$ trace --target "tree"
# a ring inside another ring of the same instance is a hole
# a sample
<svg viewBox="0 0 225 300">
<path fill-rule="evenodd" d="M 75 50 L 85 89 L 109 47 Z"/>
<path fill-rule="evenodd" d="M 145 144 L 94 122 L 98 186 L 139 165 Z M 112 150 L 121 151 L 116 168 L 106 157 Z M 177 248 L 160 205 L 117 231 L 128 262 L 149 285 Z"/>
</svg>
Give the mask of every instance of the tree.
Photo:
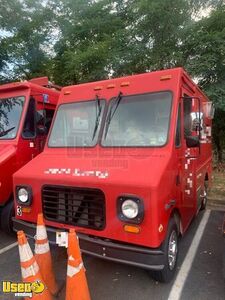
<svg viewBox="0 0 225 300">
<path fill-rule="evenodd" d="M 168 2 L 167 0 L 116 0 L 112 1 L 108 0 L 90 1 L 92 0 L 63 0 L 52 1 L 52 9 L 55 13 L 57 26 L 59 33 L 59 39 L 55 48 L 56 55 L 54 63 L 54 76 L 59 83 L 69 84 L 102 79 L 111 76 L 119 76 L 172 67 L 179 65 L 182 59 L 182 55 L 179 51 L 184 35 L 185 29 L 188 25 L 193 24 L 193 14 L 197 14 L 202 7 L 215 6 L 219 2 L 215 0 L 173 0 Z"/>
<path fill-rule="evenodd" d="M 114 43 L 116 34 L 125 27 L 124 21 L 118 13 L 117 15 L 116 4 L 112 1 L 108 0 L 92 1 L 77 1 L 68 0 L 64 1 L 58 1 L 54 10 L 58 10 L 57 15 L 58 29 L 60 33 L 60 38 L 56 45 L 55 49 L 56 53 L 54 73 L 57 82 L 69 84 L 93 80 L 99 80 L 107 77 L 111 71 L 112 67 L 113 54 L 115 53 Z"/>
<path fill-rule="evenodd" d="M 213 135 L 217 153 L 218 160 L 222 162 L 223 156 L 223 151 L 225 144 L 225 75 L 225 5 L 221 5 L 206 18 L 196 23 L 190 30 L 185 39 L 182 47 L 184 55 L 183 59 L 184 59 L 183 63 L 192 75 L 199 79 L 199 84 L 209 97 L 214 103 L 216 108 L 216 112 L 213 129 Z"/>
<path fill-rule="evenodd" d="M 225 108 L 224 100 L 225 94 L 224 82 L 225 24 L 224 1 L 220 0 L 97 0 L 0 0 L 1 5 L 0 16 L 0 81 L 5 81 L 19 79 L 28 79 L 35 76 L 47 75 L 58 84 L 67 85 L 96 80 L 179 66 L 184 66 L 192 76 L 199 80 L 199 84 L 213 101 L 217 109 L 213 128 L 214 138 L 219 160 L 222 160 L 222 150 L 225 145 L 224 137 L 225 127 Z M 204 11 L 212 13 L 203 19 L 202 15 Z M 4 70 L 5 78 L 1 76 Z"/>
<path fill-rule="evenodd" d="M 50 34 L 51 30 L 51 19 L 53 16 L 47 4 L 41 1 L 29 0 L 25 0 L 21 1 L 17 0 L 11 0 L 9 1 L 1 0 L 0 25 L 0 32 L 6 31 L 5 37 L 1 37 L 0 41 L 4 42 L 6 52 L 4 57 L 0 57 L 0 68 L 2 62 L 2 71 L 4 71 L 4 67 L 10 66 L 12 70 L 10 73 L 10 78 L 7 77 L 8 72 L 5 72 L 5 80 L 26 79 L 37 76 L 50 75 L 50 59 L 51 53 L 49 53 L 49 42 L 51 38 Z"/>
</svg>

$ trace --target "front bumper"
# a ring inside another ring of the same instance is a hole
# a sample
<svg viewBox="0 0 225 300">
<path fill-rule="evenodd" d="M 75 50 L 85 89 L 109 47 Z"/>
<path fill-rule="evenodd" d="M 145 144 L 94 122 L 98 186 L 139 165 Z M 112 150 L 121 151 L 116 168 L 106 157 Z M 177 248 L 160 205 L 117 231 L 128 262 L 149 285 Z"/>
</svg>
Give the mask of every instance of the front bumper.
<svg viewBox="0 0 225 300">
<path fill-rule="evenodd" d="M 112 240 L 100 238 L 95 236 L 91 236 L 79 233 L 77 233 L 79 240 L 80 247 L 82 252 L 89 255 L 107 260 L 126 264 L 139 267 L 150 270 L 161 270 L 164 268 L 163 261 L 163 251 L 159 248 L 155 249 L 127 244 Z M 35 224 L 19 220 L 13 217 L 13 227 L 14 231 L 23 230 L 28 237 L 34 238 L 36 231 L 36 226 Z M 59 228 L 47 227 L 48 238 L 50 243 L 56 243 L 56 231 L 59 231 Z"/>
</svg>

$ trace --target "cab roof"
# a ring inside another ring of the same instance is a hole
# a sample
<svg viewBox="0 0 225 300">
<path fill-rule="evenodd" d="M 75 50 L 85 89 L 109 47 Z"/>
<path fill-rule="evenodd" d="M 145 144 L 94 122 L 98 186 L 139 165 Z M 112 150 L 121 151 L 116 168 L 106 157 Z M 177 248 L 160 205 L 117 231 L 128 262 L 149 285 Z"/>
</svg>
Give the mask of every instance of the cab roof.
<svg viewBox="0 0 225 300">
<path fill-rule="evenodd" d="M 18 92 L 22 90 L 26 90 L 30 89 L 32 94 L 47 94 L 49 95 L 51 100 L 51 104 L 56 105 L 58 101 L 59 94 L 60 94 L 59 90 L 56 90 L 54 86 L 50 87 L 43 86 L 45 81 L 44 82 L 42 77 L 41 80 L 36 79 L 29 81 L 20 82 L 16 82 L 0 85 L 0 94 L 6 93 L 9 94 L 10 92 L 14 92 L 18 90 Z"/>
<path fill-rule="evenodd" d="M 0 85 L 0 92 L 2 91 L 6 91 L 18 89 L 42 89 L 46 91 L 52 91 L 58 93 L 59 93 L 59 86 L 56 91 L 56 89 L 54 85 L 53 84 L 53 88 L 42 85 L 35 83 L 35 81 L 31 80 L 32 81 L 16 82 Z"/>
<path fill-rule="evenodd" d="M 179 67 L 179 68 L 168 69 L 141 74 L 128 76 L 106 80 L 99 81 L 95 82 L 86 83 L 64 87 L 61 92 L 59 103 L 63 103 L 93 99 L 97 95 L 104 98 L 108 99 L 111 97 L 115 97 L 121 91 L 124 95 L 129 94 L 155 92 L 165 90 L 179 91 L 182 82 L 189 89 L 191 93 L 203 94 L 199 88 L 193 81 L 183 68 Z"/>
</svg>

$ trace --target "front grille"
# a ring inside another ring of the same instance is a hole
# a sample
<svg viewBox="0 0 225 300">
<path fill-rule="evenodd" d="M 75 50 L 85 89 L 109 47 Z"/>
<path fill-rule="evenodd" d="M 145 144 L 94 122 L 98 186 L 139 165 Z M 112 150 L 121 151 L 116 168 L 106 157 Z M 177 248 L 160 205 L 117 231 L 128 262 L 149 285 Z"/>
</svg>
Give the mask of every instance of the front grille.
<svg viewBox="0 0 225 300">
<path fill-rule="evenodd" d="M 83 188 L 63 186 L 59 186 L 45 185 L 42 190 L 42 199 L 43 211 L 45 219 L 52 221 L 81 227 L 85 227 L 98 230 L 102 230 L 105 226 L 105 198 L 104 194 L 101 190 L 97 189 Z"/>
</svg>

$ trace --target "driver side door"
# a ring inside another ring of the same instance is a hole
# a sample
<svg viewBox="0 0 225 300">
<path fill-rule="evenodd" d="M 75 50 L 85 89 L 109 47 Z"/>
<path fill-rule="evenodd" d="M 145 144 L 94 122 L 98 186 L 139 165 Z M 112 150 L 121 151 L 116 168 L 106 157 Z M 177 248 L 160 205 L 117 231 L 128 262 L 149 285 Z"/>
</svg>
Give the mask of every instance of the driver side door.
<svg viewBox="0 0 225 300">
<path fill-rule="evenodd" d="M 194 128 L 193 116 L 198 110 L 198 105 L 196 99 L 191 96 L 192 95 L 184 91 L 182 98 L 182 114 L 183 118 L 182 131 L 182 148 L 181 169 L 182 177 L 181 175 L 182 197 L 182 204 L 185 217 L 185 224 L 188 225 L 193 217 L 196 213 L 197 206 L 196 201 L 197 196 L 196 189 L 196 181 L 198 160 L 200 155 L 200 146 L 188 146 L 188 139 L 193 138 L 198 140 L 199 134 L 198 130 Z"/>
</svg>

